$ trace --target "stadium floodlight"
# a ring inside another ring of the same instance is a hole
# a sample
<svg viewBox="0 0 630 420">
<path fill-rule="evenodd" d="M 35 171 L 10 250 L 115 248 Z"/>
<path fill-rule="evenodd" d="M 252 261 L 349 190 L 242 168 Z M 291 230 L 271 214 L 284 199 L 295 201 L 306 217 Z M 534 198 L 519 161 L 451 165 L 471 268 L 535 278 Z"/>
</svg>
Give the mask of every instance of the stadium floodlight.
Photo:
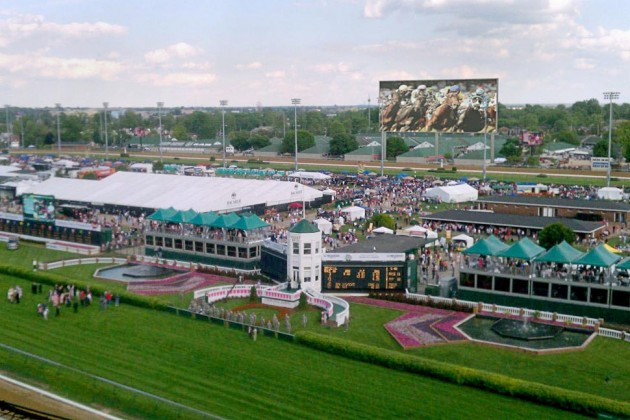
<svg viewBox="0 0 630 420">
<path fill-rule="evenodd" d="M 57 135 L 58 151 L 59 157 L 61 154 L 61 145 L 60 126 L 60 122 L 61 104 L 57 103 L 56 102 L 55 107 L 57 110 L 57 119 L 56 117 L 57 123 Z"/>
<path fill-rule="evenodd" d="M 159 144 L 160 162 L 163 163 L 162 139 L 162 127 L 161 112 L 163 105 L 164 107 L 164 102 L 157 102 L 158 112 L 159 126 L 158 131 L 159 129 Z"/>
<path fill-rule="evenodd" d="M 614 92 L 604 92 L 603 94 L 605 99 L 609 100 L 609 114 L 608 147 L 608 154 L 607 177 L 607 187 L 610 187 L 611 177 L 611 167 L 612 163 L 611 158 L 612 131 L 612 101 L 619 98 L 620 92 Z"/>
<path fill-rule="evenodd" d="M 106 159 L 109 159 L 108 142 L 107 114 L 108 110 L 108 102 L 103 102 L 104 114 L 104 121 L 105 141 L 105 145 Z"/>
<path fill-rule="evenodd" d="M 301 103 L 301 99 L 297 98 L 292 98 L 291 102 L 294 106 L 294 137 L 295 147 L 294 154 L 295 154 L 294 158 L 294 162 L 295 168 L 294 169 L 297 173 L 298 169 L 298 147 L 297 124 L 297 106 Z"/>
<path fill-rule="evenodd" d="M 220 100 L 220 105 L 222 108 L 222 145 L 223 143 L 222 150 L 222 163 L 224 169 L 226 166 L 226 146 L 225 125 L 225 108 L 228 104 L 228 100 Z"/>
</svg>

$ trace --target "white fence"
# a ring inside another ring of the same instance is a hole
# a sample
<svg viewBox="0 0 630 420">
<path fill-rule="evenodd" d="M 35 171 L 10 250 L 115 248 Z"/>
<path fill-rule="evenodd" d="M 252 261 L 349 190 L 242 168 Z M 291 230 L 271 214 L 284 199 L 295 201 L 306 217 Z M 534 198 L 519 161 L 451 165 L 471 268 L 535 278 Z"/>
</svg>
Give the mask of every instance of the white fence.
<svg viewBox="0 0 630 420">
<path fill-rule="evenodd" d="M 603 320 L 597 319 L 542 311 L 477 302 L 466 301 L 440 297 L 411 293 L 406 289 L 406 297 L 410 299 L 425 303 L 431 301 L 436 303 L 455 304 L 471 308 L 477 308 L 483 312 L 511 315 L 526 318 L 535 318 L 541 320 L 560 322 L 570 325 L 592 327 L 596 329 L 601 336 L 612 338 L 621 339 L 625 341 L 630 341 L 630 334 L 620 331 L 603 328 L 598 328 Z"/>
<path fill-rule="evenodd" d="M 38 268 L 44 270 L 49 270 L 64 267 L 79 265 L 102 264 L 123 264 L 128 262 L 127 259 L 122 258 L 102 257 L 95 257 L 91 258 L 87 258 L 67 260 L 63 260 L 54 262 L 44 263 L 38 263 Z"/>
<path fill-rule="evenodd" d="M 243 270 L 235 268 L 231 268 L 215 265 L 209 265 L 197 263 L 160 258 L 142 255 L 135 255 L 135 262 L 152 264 L 188 270 L 192 268 L 203 267 L 225 273 L 244 274 L 260 274 L 260 269 L 250 270 Z"/>
<path fill-rule="evenodd" d="M 344 324 L 349 317 L 349 304 L 342 299 L 335 297 L 322 295 L 307 289 L 306 294 L 308 304 L 324 309 L 329 319 L 334 316 L 333 321 L 339 326 Z M 206 297 L 208 303 L 213 303 L 228 298 L 246 298 L 250 296 L 252 285 L 238 285 L 234 286 L 218 286 L 198 290 L 193 293 L 195 299 Z M 271 286 L 255 285 L 257 293 L 260 298 L 268 298 L 276 300 L 297 300 L 303 291 L 299 290 L 292 293 L 282 291 L 286 284 Z M 334 304 L 340 305 L 344 310 L 335 315 L 334 311 Z"/>
</svg>

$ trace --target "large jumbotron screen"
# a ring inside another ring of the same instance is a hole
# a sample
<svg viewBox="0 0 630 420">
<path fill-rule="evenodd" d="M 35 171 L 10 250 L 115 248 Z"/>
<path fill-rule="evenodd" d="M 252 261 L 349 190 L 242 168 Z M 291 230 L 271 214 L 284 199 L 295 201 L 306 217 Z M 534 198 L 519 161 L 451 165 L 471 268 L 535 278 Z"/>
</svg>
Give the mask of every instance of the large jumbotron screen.
<svg viewBox="0 0 630 420">
<path fill-rule="evenodd" d="M 402 81 L 381 81 L 379 90 L 380 118 L 381 129 L 386 132 L 462 132 L 469 133 L 496 132 L 497 125 L 498 79 L 467 79 L 465 80 L 424 80 Z"/>
</svg>

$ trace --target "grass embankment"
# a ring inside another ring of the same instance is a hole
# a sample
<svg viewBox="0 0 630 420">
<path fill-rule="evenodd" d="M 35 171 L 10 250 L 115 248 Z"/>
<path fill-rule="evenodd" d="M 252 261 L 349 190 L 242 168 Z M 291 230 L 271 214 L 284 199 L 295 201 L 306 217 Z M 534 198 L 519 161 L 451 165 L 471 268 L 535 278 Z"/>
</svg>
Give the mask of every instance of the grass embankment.
<svg viewBox="0 0 630 420">
<path fill-rule="evenodd" d="M 573 418 L 571 413 L 436 380 L 354 361 L 271 338 L 260 337 L 255 343 L 244 332 L 151 310 L 123 305 L 102 310 L 96 305 L 80 309 L 76 314 L 63 307 L 61 316 L 45 321 L 35 314 L 35 307 L 44 295 L 30 295 L 29 282 L 4 276 L 0 280 L 0 291 L 19 283 L 26 292 L 21 304 L 9 304 L 4 299 L 0 301 L 0 318 L 7 320 L 0 331 L 0 342 L 79 370 L 73 371 L 14 353 L 4 348 L 0 349 L 0 369 L 73 399 L 93 406 L 116 408 L 121 414 L 143 418 L 195 418 L 201 415 L 180 407 L 176 407 L 108 385 L 85 376 L 83 372 L 109 379 L 211 414 L 229 418 L 375 418 L 445 418 L 500 418 L 509 413 L 510 418 Z"/>
<path fill-rule="evenodd" d="M 351 312 L 352 320 L 348 331 L 342 328 L 338 329 L 322 330 L 321 333 L 363 344 L 377 346 L 384 349 L 391 350 L 485 371 L 503 374 L 511 377 L 596 395 L 621 401 L 630 401 L 630 369 L 627 362 L 630 358 L 630 345 L 623 341 L 597 337 L 585 350 L 558 354 L 537 355 L 506 350 L 469 343 L 459 343 L 448 345 L 431 346 L 403 351 L 397 343 L 383 327 L 384 324 L 400 316 L 402 312 L 384 308 L 375 308 L 360 304 L 351 304 Z"/>
</svg>

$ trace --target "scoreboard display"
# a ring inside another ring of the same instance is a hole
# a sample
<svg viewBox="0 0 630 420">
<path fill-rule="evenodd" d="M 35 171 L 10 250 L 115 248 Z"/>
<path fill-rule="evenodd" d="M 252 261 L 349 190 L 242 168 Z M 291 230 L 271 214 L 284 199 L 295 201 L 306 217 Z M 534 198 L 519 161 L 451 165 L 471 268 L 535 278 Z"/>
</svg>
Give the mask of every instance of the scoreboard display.
<svg viewBox="0 0 630 420">
<path fill-rule="evenodd" d="M 402 291 L 405 289 L 403 272 L 404 265 L 361 266 L 323 265 L 323 289 L 331 291 L 356 290 L 377 290 Z"/>
</svg>

